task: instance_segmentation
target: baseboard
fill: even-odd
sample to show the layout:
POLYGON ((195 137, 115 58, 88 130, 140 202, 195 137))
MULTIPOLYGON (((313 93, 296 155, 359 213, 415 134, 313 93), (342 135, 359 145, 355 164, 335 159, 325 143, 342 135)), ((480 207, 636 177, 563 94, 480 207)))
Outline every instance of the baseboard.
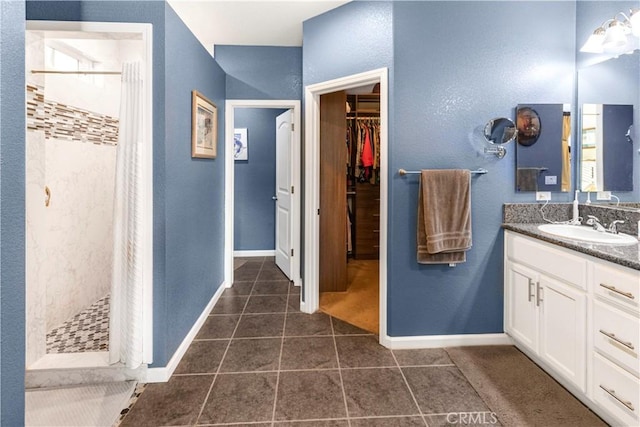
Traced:
POLYGON ((225 283, 222 283, 217 290, 189 332, 171 358, 166 367, 152 367, 147 369, 144 382, 148 383, 167 382, 173 374, 179 363, 207 318, 209 314, 217 302, 221 295, 227 287, 225 283))
POLYGON ((275 256, 275 250, 239 250, 233 252, 234 257, 254 257, 271 256, 275 256))
POLYGON ((499 333, 497 334, 473 334, 451 335, 421 336, 405 336, 399 337, 381 336, 380 343, 384 346, 391 349, 410 349, 437 348, 461 346, 498 345, 511 345, 514 343, 506 333, 499 333))

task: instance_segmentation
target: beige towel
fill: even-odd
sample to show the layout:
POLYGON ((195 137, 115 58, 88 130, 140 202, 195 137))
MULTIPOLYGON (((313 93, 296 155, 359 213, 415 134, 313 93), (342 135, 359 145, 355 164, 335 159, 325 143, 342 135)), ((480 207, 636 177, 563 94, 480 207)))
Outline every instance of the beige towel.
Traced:
POLYGON ((466 252, 472 245, 471 233, 470 170, 422 170, 421 175, 421 181, 419 193, 417 237, 417 262, 423 264, 444 264, 461 263, 466 261, 466 252))

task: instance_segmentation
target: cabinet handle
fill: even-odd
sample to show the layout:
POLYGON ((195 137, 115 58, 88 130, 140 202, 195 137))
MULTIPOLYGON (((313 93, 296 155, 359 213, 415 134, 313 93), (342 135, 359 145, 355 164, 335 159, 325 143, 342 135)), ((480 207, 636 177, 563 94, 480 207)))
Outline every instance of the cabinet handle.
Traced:
POLYGON ((634 407, 632 403, 633 402, 623 400, 619 397, 616 395, 615 390, 611 389, 608 388, 602 385, 599 385, 599 387, 625 406, 632 411, 635 411, 634 407))
POLYGON ((624 292, 615 288, 615 286, 609 285, 600 282, 600 286, 613 292, 617 293, 626 297, 633 300, 635 297, 632 293, 628 292, 624 292))
POLYGON ((543 298, 541 296, 541 291, 544 289, 540 286, 540 282, 536 282, 536 306, 540 306, 540 304, 543 300, 543 298))
POLYGON ((599 332, 604 335, 613 340, 619 343, 632 350, 634 350, 634 346, 632 342, 627 342, 623 341, 617 337, 616 337, 614 333, 608 332, 600 328, 599 332))
POLYGON ((528 279, 528 302, 531 302, 533 297, 534 297, 534 293, 532 293, 532 289, 533 283, 532 279, 528 279))

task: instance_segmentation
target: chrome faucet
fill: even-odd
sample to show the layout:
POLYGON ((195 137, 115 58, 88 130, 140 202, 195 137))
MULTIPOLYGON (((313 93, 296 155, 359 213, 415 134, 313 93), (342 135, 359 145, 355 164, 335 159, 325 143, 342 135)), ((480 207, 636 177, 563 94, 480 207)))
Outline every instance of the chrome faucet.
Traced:
POLYGON ((597 217, 590 215, 588 215, 588 220, 587 218, 586 224, 592 226, 594 230, 601 232, 603 232, 607 231, 603 225, 602 225, 597 217))
POLYGON ((625 221, 621 220, 615 220, 610 224, 609 225, 607 231, 610 233, 614 234, 618 234, 617 225, 618 224, 624 224, 625 221))

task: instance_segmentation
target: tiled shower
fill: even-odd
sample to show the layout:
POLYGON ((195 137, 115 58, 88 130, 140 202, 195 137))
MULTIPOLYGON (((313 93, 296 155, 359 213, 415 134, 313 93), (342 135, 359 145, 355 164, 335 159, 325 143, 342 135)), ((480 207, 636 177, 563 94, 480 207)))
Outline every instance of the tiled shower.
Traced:
POLYGON ((35 73, 31 71, 120 70, 122 61, 138 59, 142 40, 116 38, 104 33, 86 33, 26 31, 27 116, 26 166, 27 174, 27 367, 47 354, 108 351, 109 299, 113 253, 113 206, 120 92, 120 75, 102 75, 35 73))

